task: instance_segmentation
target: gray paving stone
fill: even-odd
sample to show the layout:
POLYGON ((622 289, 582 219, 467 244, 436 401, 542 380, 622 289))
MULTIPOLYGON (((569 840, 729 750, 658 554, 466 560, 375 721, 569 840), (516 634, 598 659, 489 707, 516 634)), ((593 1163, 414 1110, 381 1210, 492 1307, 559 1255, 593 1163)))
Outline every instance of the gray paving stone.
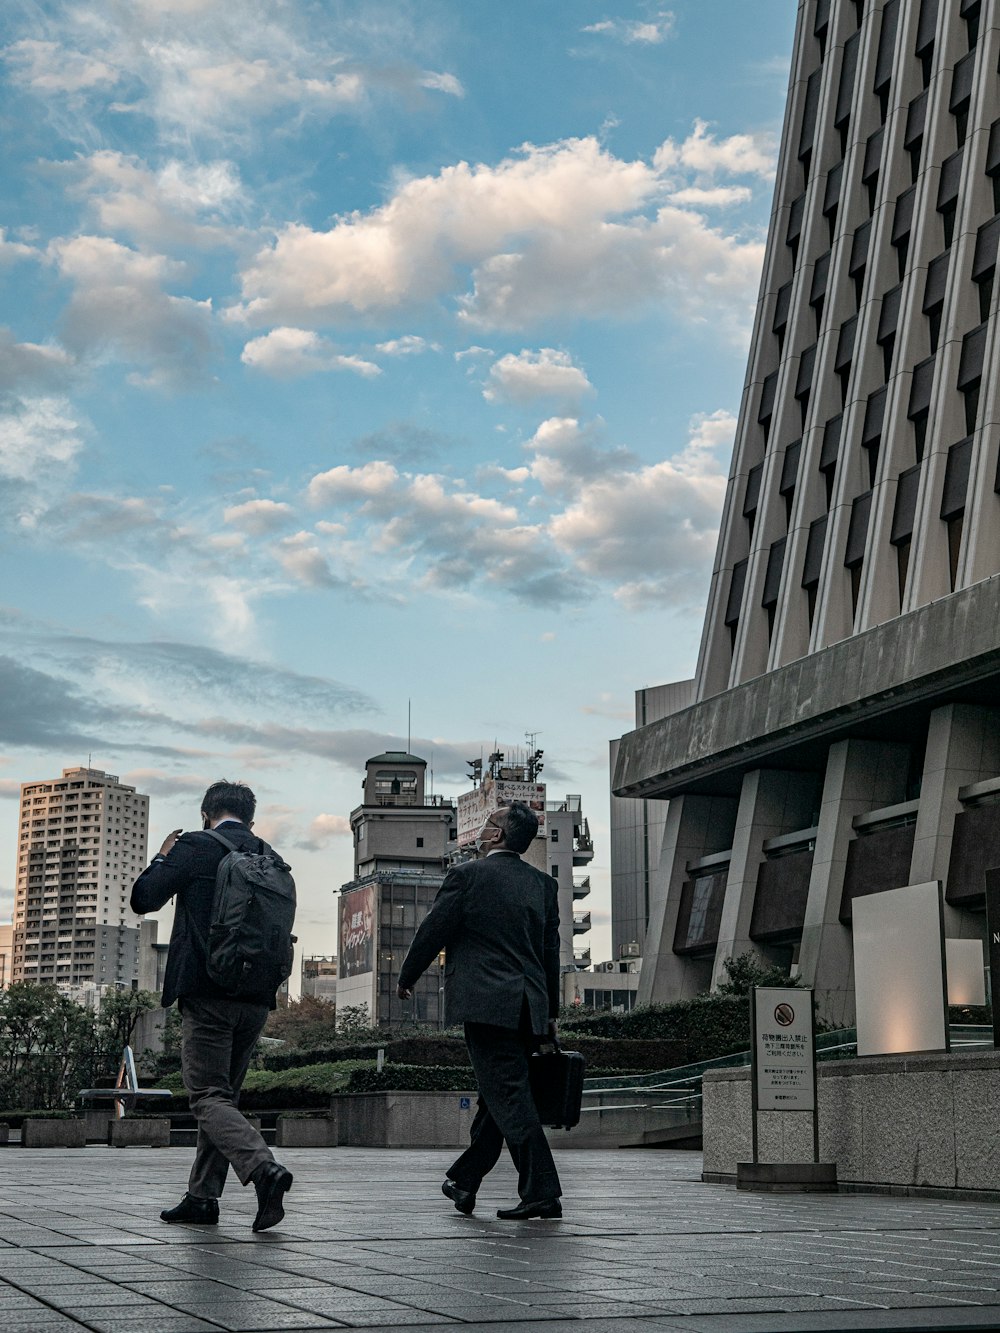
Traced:
POLYGON ((986 1327, 1000 1323, 1000 1209, 991 1204, 869 1196, 741 1196, 730 1188, 700 1184, 698 1156, 675 1152, 560 1153, 567 1216, 559 1224, 503 1224, 492 1213, 514 1197, 514 1174, 506 1161, 481 1194, 482 1207, 472 1219, 461 1218, 438 1193, 447 1153, 370 1152, 354 1149, 288 1151, 297 1182, 286 1224, 260 1236, 252 1235, 253 1192, 227 1190, 219 1228, 171 1227, 158 1223, 158 1210, 181 1193, 190 1154, 136 1149, 113 1161, 127 1208, 94 1206, 106 1184, 111 1150, 93 1148, 25 1160, 8 1155, 0 1200, 0 1323, 1 1333, 61 1333, 90 1327, 98 1333, 277 1333, 280 1329, 427 1328, 474 1324, 478 1333, 624 1332, 803 1333, 807 1330, 986 1327), (615 1180, 616 1200, 608 1202, 609 1179, 615 1180))

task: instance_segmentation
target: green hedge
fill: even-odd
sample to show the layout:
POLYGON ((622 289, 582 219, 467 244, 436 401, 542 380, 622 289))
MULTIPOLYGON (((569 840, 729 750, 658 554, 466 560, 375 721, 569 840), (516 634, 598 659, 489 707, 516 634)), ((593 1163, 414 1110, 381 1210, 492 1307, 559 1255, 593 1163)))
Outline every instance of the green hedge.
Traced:
POLYGON ((675 1044, 678 1058, 671 1063, 680 1064, 715 1058, 748 1048, 750 1044, 749 1000, 743 996, 710 995, 673 1003, 639 1007, 628 1013, 609 1013, 581 1018, 564 1027, 561 1035, 564 1046, 573 1046, 576 1035, 626 1041, 663 1041, 675 1044))
MULTIPOLYGON (((437 1035, 408 1037, 386 1041, 380 1046, 329 1047, 310 1050, 285 1050, 266 1054, 261 1061, 264 1069, 271 1071, 296 1069, 318 1064, 341 1063, 348 1060, 375 1059, 379 1048, 384 1050, 386 1062, 395 1065, 429 1066, 463 1068, 468 1067, 468 1053, 463 1039, 437 1035)), ((584 1055, 589 1065, 605 1067, 611 1064, 627 1072, 655 1072, 684 1062, 686 1047, 683 1042, 658 1038, 647 1040, 624 1040, 605 1036, 574 1033, 570 1045, 584 1055)))
POLYGON ((462 1092, 475 1091, 477 1084, 471 1067, 412 1065, 385 1065, 381 1071, 371 1067, 357 1069, 352 1073, 346 1091, 351 1093, 393 1091, 455 1091, 462 1092))

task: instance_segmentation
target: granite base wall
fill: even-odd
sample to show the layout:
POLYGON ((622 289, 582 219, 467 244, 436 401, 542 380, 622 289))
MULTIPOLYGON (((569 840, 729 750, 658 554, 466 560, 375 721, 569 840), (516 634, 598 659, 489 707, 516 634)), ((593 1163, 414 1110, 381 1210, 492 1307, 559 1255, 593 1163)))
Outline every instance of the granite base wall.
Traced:
POLYGON ((476 1093, 466 1092, 393 1092, 337 1095, 331 1101, 338 1123, 338 1138, 340 1146, 404 1148, 446 1148, 467 1146, 469 1131, 475 1111, 476 1093))
MULTIPOLYGON (((1000 1050, 971 1053, 874 1057, 818 1065, 819 1160, 836 1163, 839 1180, 846 1185, 1000 1192, 1000 1050)), ((744 1068, 709 1071, 703 1081, 704 1175, 711 1179, 735 1179, 737 1161, 752 1160, 751 1072, 744 1068)), ((760 1112, 758 1118, 758 1159, 764 1162, 812 1161, 812 1116, 802 1112, 760 1112)))

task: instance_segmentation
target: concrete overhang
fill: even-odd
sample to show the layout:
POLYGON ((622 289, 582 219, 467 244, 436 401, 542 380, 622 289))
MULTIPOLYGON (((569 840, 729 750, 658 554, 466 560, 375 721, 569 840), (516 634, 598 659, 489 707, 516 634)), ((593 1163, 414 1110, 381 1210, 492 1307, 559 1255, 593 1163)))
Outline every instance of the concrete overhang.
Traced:
POLYGON ((931 709, 952 701, 1000 706, 1000 576, 995 576, 763 675, 621 737, 611 790, 620 797, 664 799, 686 793, 736 795, 744 773, 757 768, 821 769, 828 745, 837 740, 855 736, 908 741, 931 709))

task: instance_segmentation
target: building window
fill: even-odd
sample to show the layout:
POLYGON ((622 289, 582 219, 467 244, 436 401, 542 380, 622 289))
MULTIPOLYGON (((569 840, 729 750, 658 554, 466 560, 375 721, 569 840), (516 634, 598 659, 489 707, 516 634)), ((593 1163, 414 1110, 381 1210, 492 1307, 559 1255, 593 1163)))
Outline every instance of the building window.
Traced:
POLYGON ((424 845, 424 837, 416 837, 416 846, 421 849, 424 845))
POLYGON ((559 831, 557 827, 553 827, 550 834, 550 839, 552 843, 557 843, 559 840, 559 831))
POLYGON ((558 864, 553 864, 550 869, 551 875, 555 878, 559 878, 559 868, 558 864))

